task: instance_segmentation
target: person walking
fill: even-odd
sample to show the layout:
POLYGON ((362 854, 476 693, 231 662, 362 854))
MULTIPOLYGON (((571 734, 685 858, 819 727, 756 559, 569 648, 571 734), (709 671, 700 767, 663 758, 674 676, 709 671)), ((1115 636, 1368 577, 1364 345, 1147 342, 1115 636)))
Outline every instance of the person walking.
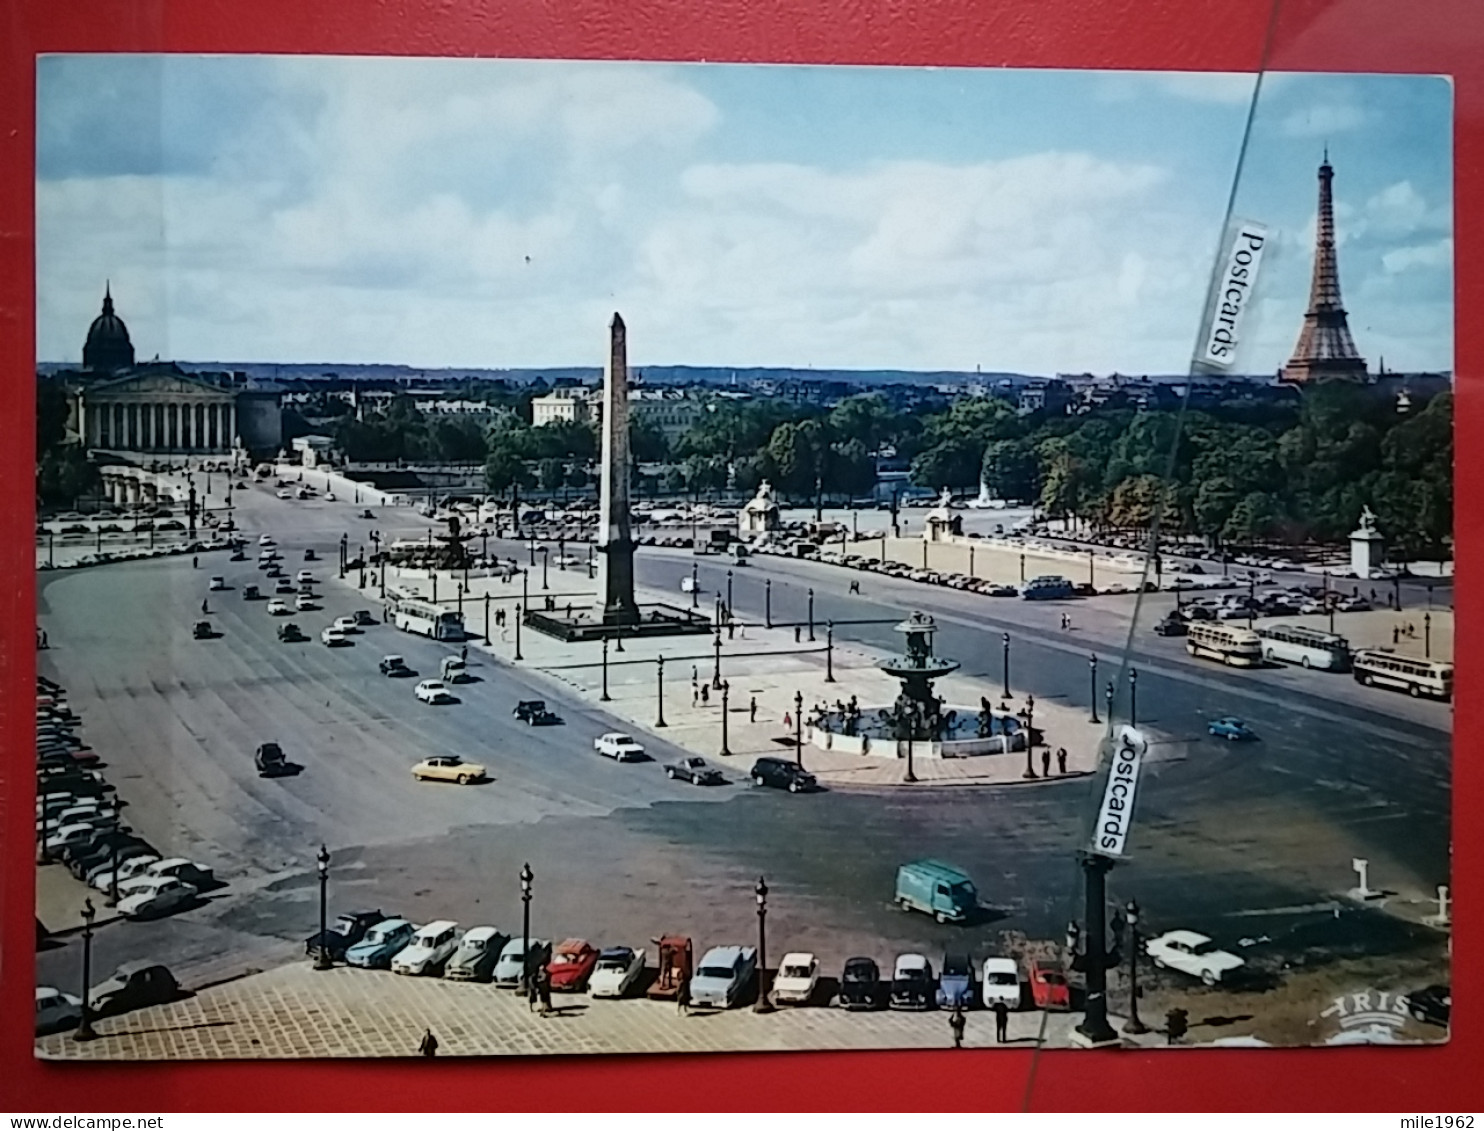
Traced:
POLYGON ((1049 777, 1050 768, 1051 752, 1049 747, 1042 750, 1041 754, 1042 772, 1042 777, 1049 777))
POLYGON ((701 684, 699 691, 701 705, 707 705, 709 702, 709 689, 707 684, 701 684))
POLYGON ((437 1038, 432 1034, 430 1029, 426 1029, 418 1047, 418 1054, 425 1057, 432 1057, 436 1056, 439 1045, 437 1038))
POLYGON ((201 611, 203 615, 209 614, 208 599, 203 599, 201 607, 201 611))
POLYGON ((996 1043, 1005 1043, 1007 1039, 1008 1007, 1003 1000, 995 1002, 992 1008, 995 1016, 996 1043))
POLYGON ((801 637, 801 631, 800 626, 795 625, 794 628, 795 643, 800 643, 801 637))
POLYGON ((693 675, 692 686, 692 693, 693 707, 697 706, 700 698, 700 692, 699 683, 693 675))
POLYGON ((467 645, 462 645, 460 651, 460 657, 461 663, 466 663, 468 650, 467 645))
POLYGON ((199 563, 198 556, 193 555, 192 559, 192 563, 193 569, 199 568, 199 563))
POLYGON ((690 1002, 689 979, 681 979, 676 991, 677 1013, 681 1015, 688 1015, 690 1002))
POLYGON ((755 694, 750 698, 749 709, 749 723, 755 723, 757 714, 757 700, 755 694))
POLYGON ((851 580, 849 587, 849 593, 859 595, 860 593, 860 584, 858 580, 851 580))
POLYGON ((954 1048, 959 1049, 963 1047, 963 1041, 966 1024, 966 1020, 960 1004, 956 1003, 949 1019, 949 1022, 954 1044, 954 1048))
POLYGON ((1056 755, 1058 766, 1058 773, 1064 776, 1067 772, 1066 764, 1068 755, 1066 748, 1057 748, 1056 755))
POLYGON ((543 963, 537 973, 537 982, 540 1007, 539 1011, 542 1016, 548 1015, 552 1012, 551 989, 550 975, 543 963))
MULTIPOLYGON (((528 1011, 534 1011, 538 1003, 539 997, 539 992, 538 988, 539 976, 536 974, 529 974, 526 980, 527 984, 526 989, 528 1004, 528 1011)), ((529 962, 529 955, 526 960, 529 962)))

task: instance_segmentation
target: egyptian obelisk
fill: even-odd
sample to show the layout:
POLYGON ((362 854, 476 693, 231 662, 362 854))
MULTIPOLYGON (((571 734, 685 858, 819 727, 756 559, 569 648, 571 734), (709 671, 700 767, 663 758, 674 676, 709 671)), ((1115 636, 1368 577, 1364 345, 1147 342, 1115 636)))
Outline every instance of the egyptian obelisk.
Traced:
POLYGON ((630 526, 629 493, 631 472, 630 451, 628 376, 626 356, 626 327, 620 315, 615 312, 610 327, 610 348, 604 376, 601 457, 600 507, 597 547, 602 556, 603 623, 609 625, 632 625, 639 621, 639 613, 634 594, 633 545, 630 526))

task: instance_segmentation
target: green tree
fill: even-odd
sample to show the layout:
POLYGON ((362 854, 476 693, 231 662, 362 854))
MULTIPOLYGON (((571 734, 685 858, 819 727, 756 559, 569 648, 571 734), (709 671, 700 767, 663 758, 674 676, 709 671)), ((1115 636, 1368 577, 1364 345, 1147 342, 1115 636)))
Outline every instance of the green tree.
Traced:
POLYGON ((1001 499, 1030 500, 1037 497, 1041 471, 1038 460, 1036 447, 1030 437, 991 441, 985 449, 980 472, 980 481, 993 496, 1001 499))
POLYGON ((1114 488, 1110 502, 1108 521, 1116 527, 1146 528, 1151 525, 1159 509, 1163 504, 1164 482, 1160 476, 1146 473, 1124 479, 1114 488))
POLYGON ((485 463, 485 479, 487 489, 492 493, 503 496, 508 494, 515 486, 528 487, 532 485, 533 479, 524 461, 507 449, 502 448, 491 452, 485 463))

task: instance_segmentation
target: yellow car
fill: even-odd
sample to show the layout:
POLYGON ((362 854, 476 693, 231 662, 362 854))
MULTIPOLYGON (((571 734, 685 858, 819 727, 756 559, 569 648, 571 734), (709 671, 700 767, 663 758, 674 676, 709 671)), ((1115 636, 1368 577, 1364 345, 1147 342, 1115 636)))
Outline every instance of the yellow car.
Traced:
POLYGON ((429 758, 412 767, 412 775, 417 781, 429 780, 448 781, 463 785, 485 780, 487 776, 485 766, 466 762, 456 756, 441 756, 429 758))

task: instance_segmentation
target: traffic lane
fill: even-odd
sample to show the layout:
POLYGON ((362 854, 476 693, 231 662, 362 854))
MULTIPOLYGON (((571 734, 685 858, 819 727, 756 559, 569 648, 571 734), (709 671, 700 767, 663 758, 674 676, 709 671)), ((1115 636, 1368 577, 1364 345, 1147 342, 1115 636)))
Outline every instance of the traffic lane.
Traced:
MULTIPOLYGON (((1327 709, 1296 711, 1291 702, 1247 681, 1250 673, 1230 673, 1212 664, 1212 671, 1177 672, 1141 667, 1138 682, 1139 721, 1153 729, 1192 741, 1191 765, 1204 766, 1218 742, 1205 736, 1209 719, 1239 712, 1257 729, 1262 741, 1242 749, 1247 772, 1238 784, 1244 793, 1259 798, 1272 793, 1299 798, 1307 809, 1320 811, 1372 851, 1384 853, 1422 887, 1447 876, 1451 765, 1447 741, 1434 730, 1384 716, 1327 709)), ((1053 646, 1059 634, 1053 627, 1050 642, 1013 633, 1011 647, 1011 690, 1086 708, 1091 694, 1091 667, 1080 653, 1053 646)), ((903 610, 819 587, 815 594, 816 619, 836 616, 836 638, 857 640, 894 652, 901 645, 891 623, 903 610), (861 619, 882 619, 880 624, 842 624, 861 619)), ((962 672, 996 686, 1004 681, 1001 634, 968 628, 952 616, 939 616, 938 653, 962 660, 962 672)), ((689 562, 657 558, 646 563, 662 584, 689 575, 689 562)), ((734 575, 734 599, 740 611, 756 616, 757 581, 740 588, 734 575)), ((1107 660, 1098 669, 1099 712, 1106 712, 1106 681, 1119 673, 1107 660)), ((1117 718, 1128 718, 1129 694, 1126 679, 1114 699, 1117 718)), ((724 592, 724 566, 706 562, 714 586, 724 592)), ((935 590, 927 590, 917 606, 934 609, 935 590)), ((1325 681, 1328 673, 1309 673, 1307 679, 1325 681)))
MULTIPOLYGON (((230 574, 234 590, 214 595, 219 639, 193 642, 188 631, 202 574, 174 563, 164 584, 148 570, 134 571, 155 585, 126 606, 136 619, 125 619, 85 654, 90 668, 69 677, 70 663, 58 666, 57 679, 74 684, 73 701, 115 767, 116 784, 160 782, 162 789, 140 790, 129 820, 160 844, 225 860, 253 859, 263 871, 292 864, 294 846, 324 839, 342 843, 435 834, 457 825, 499 821, 531 821, 574 806, 601 813, 616 805, 645 804, 685 788, 642 766, 619 766, 592 752, 592 737, 621 725, 570 697, 474 655, 474 672, 486 678, 459 688, 463 702, 445 707, 421 705, 412 693, 416 680, 387 680, 374 667, 381 654, 396 651, 430 677, 449 647, 382 626, 357 636, 353 648, 329 649, 316 642, 284 646, 273 634, 287 618, 269 617, 262 602, 241 601, 241 587, 255 571, 230 574), (429 754, 455 753, 487 763, 497 782, 462 790, 412 782, 410 766, 429 754), (277 741, 306 771, 296 778, 258 779, 251 753, 262 741, 277 741), (512 718, 518 700, 544 697, 567 719, 564 726, 531 728, 512 718), (94 710, 84 686, 98 690, 101 710, 94 710), (173 616, 160 614, 173 601, 173 616)), ((365 605, 353 595, 330 589, 317 613, 295 615, 313 633, 337 615, 365 605)), ((78 591, 62 603, 82 622, 96 621, 100 602, 78 591)), ((654 740, 647 744, 658 762, 682 755, 678 748, 654 740)), ((55 627, 59 643, 70 639, 73 625, 64 616, 55 627)))

